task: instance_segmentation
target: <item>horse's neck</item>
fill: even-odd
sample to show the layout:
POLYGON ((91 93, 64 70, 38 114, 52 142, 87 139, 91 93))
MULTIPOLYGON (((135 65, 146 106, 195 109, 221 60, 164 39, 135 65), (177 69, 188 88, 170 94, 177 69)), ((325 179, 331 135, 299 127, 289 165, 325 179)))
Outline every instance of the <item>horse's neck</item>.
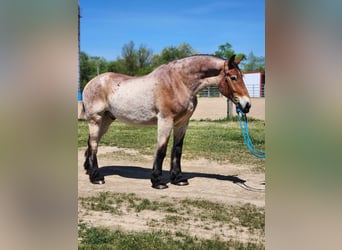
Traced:
POLYGON ((222 78, 221 70, 223 66, 224 60, 218 58, 207 56, 195 56, 179 60, 160 67, 158 69, 151 73, 151 76, 156 77, 165 81, 170 81, 170 79, 165 78, 165 75, 173 75, 173 80, 177 80, 178 83, 184 83, 191 93, 192 97, 193 96, 197 95, 199 91, 209 86, 218 86, 222 78))
POLYGON ((222 78, 221 74, 217 75, 219 76, 214 76, 201 79, 200 79, 196 82, 194 82, 192 90, 192 95, 196 95, 202 90, 207 87, 214 86, 218 86, 222 78))
POLYGON ((200 91, 205 88, 211 86, 218 86, 223 76, 221 72, 221 71, 224 61, 220 59, 216 58, 206 58, 205 66, 200 67, 197 71, 198 71, 198 73, 194 75, 200 76, 192 82, 191 90, 193 95, 197 95, 199 91, 200 91))

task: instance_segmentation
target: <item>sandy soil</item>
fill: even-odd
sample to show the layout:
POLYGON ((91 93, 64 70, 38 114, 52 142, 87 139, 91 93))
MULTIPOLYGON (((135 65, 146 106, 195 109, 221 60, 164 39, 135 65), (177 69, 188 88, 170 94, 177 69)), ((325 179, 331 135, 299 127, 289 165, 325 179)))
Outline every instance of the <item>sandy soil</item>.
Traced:
MULTIPOLYGON (((243 205, 249 203, 253 204, 259 207, 265 207, 265 175, 262 173, 255 173, 252 166, 225 164, 221 164, 204 159, 192 160, 183 159, 182 163, 182 167, 184 175, 189 178, 189 186, 176 186, 169 183, 169 188, 162 190, 156 190, 151 187, 150 179, 150 175, 153 158, 151 156, 141 155, 134 150, 103 146, 99 147, 98 158, 101 169, 105 175, 106 184, 102 185, 94 185, 90 183, 88 177, 83 169, 84 153, 85 148, 80 148, 78 155, 78 181, 79 197, 93 196, 100 192, 109 191, 119 193, 135 193, 137 196, 151 200, 166 199, 202 199, 232 205, 243 205), (120 155, 120 157, 115 157, 115 155, 120 155)), ((159 214, 154 211, 144 211, 138 214, 133 213, 117 216, 108 213, 92 211, 90 212, 79 206, 79 220, 88 224, 96 226, 103 226, 111 228, 138 231, 150 229, 148 221, 160 219, 163 215, 159 214)), ((238 240, 247 241, 252 239, 259 240, 258 236, 252 235, 245 231, 222 226, 210 225, 211 231, 206 227, 193 224, 187 224, 187 231, 198 237, 211 238, 219 236, 224 239, 238 238, 238 240)), ((167 178, 169 165, 169 155, 167 155, 164 164, 164 171, 163 175, 167 178)), ((177 226, 167 228, 172 231, 177 231, 177 226)))
MULTIPOLYGON (((198 104, 196 109, 191 119, 221 119, 227 117, 227 98, 223 97, 219 97, 215 98, 198 98, 198 104)), ((248 112, 248 117, 252 117, 258 119, 265 120, 265 98, 252 98, 251 100, 252 106, 249 113, 248 112)), ((236 115, 235 109, 235 105, 233 105, 233 115, 236 115)))

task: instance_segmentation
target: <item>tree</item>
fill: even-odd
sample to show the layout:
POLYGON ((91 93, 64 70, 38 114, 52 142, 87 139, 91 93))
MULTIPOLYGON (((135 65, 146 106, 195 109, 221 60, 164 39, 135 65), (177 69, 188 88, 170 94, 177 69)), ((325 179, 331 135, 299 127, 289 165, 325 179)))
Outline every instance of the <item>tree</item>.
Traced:
POLYGON ((92 67, 96 69, 96 75, 98 75, 107 71, 108 63, 103 57, 93 56, 91 56, 89 61, 92 66, 92 67))
POLYGON ((168 63, 172 61, 190 56, 197 53, 188 43, 182 43, 176 47, 174 46, 170 46, 163 49, 159 55, 155 55, 152 60, 154 67, 156 67, 162 64, 168 63))
POLYGON ((138 67, 141 68, 145 67, 150 65, 151 61, 151 60, 153 53, 152 49, 148 49, 145 45, 140 45, 139 50, 135 53, 137 53, 138 67))
POLYGON ((232 46, 231 44, 227 42, 228 43, 222 44, 224 45, 219 45, 218 49, 219 50, 215 51, 215 55, 222 58, 227 60, 228 59, 234 55, 235 53, 233 49, 232 50, 232 46))
POLYGON ((232 48, 232 45, 228 42, 224 44, 219 46, 217 51, 215 51, 215 55, 224 59, 227 60, 233 56, 235 54, 237 59, 243 58, 247 57, 244 55, 246 54, 240 53, 237 54, 232 48))
POLYGON ((82 91, 84 87, 92 78, 93 78, 97 75, 106 72, 108 67, 108 63, 104 58, 95 56, 89 56, 88 54, 84 52, 80 52, 80 86, 82 91))
POLYGON ((138 68, 137 59, 137 55, 134 47, 135 45, 133 41, 128 42, 130 43, 124 45, 122 49, 122 55, 126 69, 126 72, 123 72, 129 75, 134 75, 138 68))
POLYGON ((91 76, 94 75, 96 69, 93 68, 90 62, 90 59, 88 55, 84 52, 80 52, 80 86, 82 91, 84 87, 91 79, 91 76))
POLYGON ((107 70, 108 72, 125 73, 126 73, 126 69, 124 60, 119 58, 118 57, 116 61, 112 61, 108 63, 107 70))
POLYGON ((111 64, 111 70, 115 72, 122 73, 129 75, 141 75, 146 74, 152 71, 151 64, 152 55, 153 55, 152 49, 147 48, 145 45, 140 45, 138 50, 135 49, 135 45, 133 41, 131 41, 124 45, 122 49, 122 59, 117 57, 117 64, 111 64), (118 71, 114 71, 113 67, 117 69, 118 71))
POLYGON ((247 57, 246 61, 243 64, 243 70, 246 71, 264 71, 265 69, 265 61, 264 57, 258 57, 253 54, 253 52, 250 52, 247 57))

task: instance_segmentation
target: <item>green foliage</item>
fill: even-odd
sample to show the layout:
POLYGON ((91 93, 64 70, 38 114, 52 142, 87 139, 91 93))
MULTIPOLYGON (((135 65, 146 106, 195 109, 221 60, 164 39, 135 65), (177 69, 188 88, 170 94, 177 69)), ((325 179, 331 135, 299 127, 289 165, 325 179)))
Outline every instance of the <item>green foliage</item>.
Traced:
POLYGON ((241 64, 243 64, 243 71, 247 72, 250 71, 264 71, 265 69, 265 61, 264 57, 258 57, 253 54, 253 52, 250 52, 247 57, 245 61, 241 64))
POLYGON ((183 58, 196 54, 196 51, 187 43, 182 43, 176 47, 174 46, 170 46, 163 49, 159 55, 155 55, 153 58, 153 64, 155 67, 161 65, 161 64, 165 64, 175 60, 183 58))
POLYGON ((217 51, 215 51, 215 55, 225 59, 229 59, 231 57, 235 54, 235 52, 232 48, 232 45, 230 43, 227 43, 223 44, 219 46, 217 51))
POLYGON ((107 68, 108 72, 112 72, 121 73, 125 72, 126 68, 125 70, 125 64, 123 59, 117 59, 116 61, 112 61, 108 63, 108 67, 107 68))
POLYGON ((241 53, 237 53, 232 49, 232 45, 230 43, 226 43, 219 46, 217 51, 215 51, 215 55, 225 59, 228 59, 235 54, 237 59, 243 58, 241 62, 241 66, 240 67, 244 72, 253 71, 264 71, 265 69, 265 61, 264 57, 258 57, 253 54, 253 52, 250 52, 247 57, 246 55, 241 53))
POLYGON ((81 90, 83 90, 84 86, 93 78, 97 75, 108 71, 108 63, 105 59, 101 57, 91 56, 88 55, 84 52, 80 52, 80 76, 81 90))
POLYGON ((116 72, 121 73, 129 75, 143 75, 148 73, 152 71, 153 69, 151 66, 151 61, 153 53, 152 50, 141 44, 138 50, 136 48, 135 50, 135 45, 133 41, 128 42, 130 43, 124 45, 122 49, 122 59, 118 58, 117 62, 121 64, 121 68, 116 68, 121 71, 113 71, 116 72))
POLYGON ((87 245, 108 245, 113 243, 116 238, 114 234, 108 229, 104 228, 94 227, 87 228, 85 224, 81 224, 78 231, 79 233, 79 237, 82 237, 82 244, 87 245))
POLYGON ((151 62, 151 60, 153 53, 152 49, 147 49, 145 45, 140 45, 139 49, 136 52, 137 56, 138 66, 139 68, 143 68, 149 66, 151 62))
POLYGON ((231 44, 227 42, 228 43, 223 44, 219 46, 217 51, 215 51, 215 55, 222 58, 227 60, 227 59, 231 58, 234 54, 236 55, 236 59, 244 58, 246 57, 245 55, 241 53, 237 53, 232 49, 232 45, 231 44))

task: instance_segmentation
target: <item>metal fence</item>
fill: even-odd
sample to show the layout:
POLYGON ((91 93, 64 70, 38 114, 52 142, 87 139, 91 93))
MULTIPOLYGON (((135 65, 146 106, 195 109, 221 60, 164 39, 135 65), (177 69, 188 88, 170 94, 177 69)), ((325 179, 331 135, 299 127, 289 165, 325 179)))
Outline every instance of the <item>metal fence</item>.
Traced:
POLYGON ((213 86, 209 87, 208 87, 204 89, 199 92, 199 97, 218 97, 222 96, 218 88, 219 87, 213 86))
POLYGON ((246 86, 248 90, 250 97, 265 97, 265 88, 264 84, 260 85, 262 86, 250 84, 246 84, 246 86))
MULTIPOLYGON (((251 97, 265 97, 265 86, 263 83, 261 87, 257 85, 246 85, 247 88, 251 97)), ((221 97, 222 95, 219 90, 218 87, 215 86, 211 86, 204 89, 199 92, 199 97, 221 97)))

